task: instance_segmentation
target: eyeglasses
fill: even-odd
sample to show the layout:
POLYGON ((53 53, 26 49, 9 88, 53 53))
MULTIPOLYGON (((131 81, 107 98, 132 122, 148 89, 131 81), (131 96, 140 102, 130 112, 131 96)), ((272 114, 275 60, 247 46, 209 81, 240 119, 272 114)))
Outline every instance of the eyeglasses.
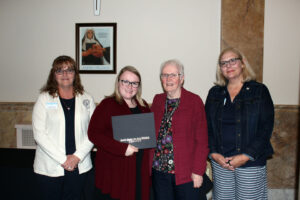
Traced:
POLYGON ((65 71, 67 74, 71 74, 74 73, 74 69, 70 68, 65 69, 67 70, 59 69, 58 69, 54 72, 58 75, 63 75, 65 71))
POLYGON ((228 64, 231 66, 236 64, 238 60, 241 60, 241 58, 233 58, 227 61, 220 61, 219 64, 221 68, 228 67, 228 64))
POLYGON ((162 74, 159 76, 163 79, 167 79, 168 78, 172 79, 177 78, 175 77, 182 75, 178 73, 179 74, 170 73, 172 74, 162 74))
POLYGON ((126 86, 130 86, 130 85, 134 88, 138 88, 140 84, 140 82, 131 82, 127 80, 120 80, 123 85, 126 86))

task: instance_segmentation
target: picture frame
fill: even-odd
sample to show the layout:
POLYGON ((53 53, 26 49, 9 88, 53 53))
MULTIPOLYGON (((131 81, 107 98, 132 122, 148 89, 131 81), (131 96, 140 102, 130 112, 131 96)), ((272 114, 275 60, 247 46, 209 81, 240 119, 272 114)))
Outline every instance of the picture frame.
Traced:
POLYGON ((75 23, 76 33, 76 63, 79 73, 94 74, 116 74, 116 61, 117 33, 117 23, 75 23))

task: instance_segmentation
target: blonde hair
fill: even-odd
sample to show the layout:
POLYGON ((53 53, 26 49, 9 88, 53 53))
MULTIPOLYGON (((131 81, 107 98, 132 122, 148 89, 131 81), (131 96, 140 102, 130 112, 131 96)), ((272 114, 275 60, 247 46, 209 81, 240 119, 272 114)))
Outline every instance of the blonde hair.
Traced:
POLYGON ((141 96, 142 92, 142 82, 140 74, 136 68, 132 66, 126 66, 122 68, 118 74, 115 81, 115 85, 113 94, 110 95, 105 98, 111 97, 115 98, 116 101, 120 104, 122 104, 124 101, 119 91, 118 85, 119 85, 120 78, 123 73, 127 71, 134 73, 137 77, 138 76, 140 82, 139 85, 138 90, 135 96, 136 99, 141 106, 145 107, 145 104, 141 96))
POLYGON ((242 52, 237 49, 232 47, 228 47, 221 52, 218 58, 218 61, 216 75, 216 80, 215 84, 220 86, 224 86, 226 85, 228 81, 223 75, 221 71, 220 66, 221 59, 225 53, 231 52, 235 54, 236 54, 237 58, 239 58, 241 62, 244 66, 242 69, 243 82, 246 82, 252 80, 256 80, 256 75, 252 68, 245 57, 242 52))

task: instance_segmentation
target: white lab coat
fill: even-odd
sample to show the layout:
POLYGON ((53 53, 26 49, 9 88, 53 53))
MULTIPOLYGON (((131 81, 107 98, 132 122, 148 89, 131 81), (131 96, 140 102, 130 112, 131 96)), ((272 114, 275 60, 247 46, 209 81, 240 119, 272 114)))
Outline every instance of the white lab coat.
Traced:
MULTIPOLYGON (((40 94, 33 108, 32 122, 34 137, 37 145, 34 163, 34 172, 40 174, 52 177, 64 176, 64 169, 61 165, 66 161, 67 157, 65 151, 65 121, 64 112, 58 96, 54 97, 45 92, 40 94)), ((86 172, 92 168, 92 164, 90 154, 93 144, 89 141, 87 133, 89 122, 95 108, 95 104, 93 98, 85 92, 83 95, 79 94, 75 96, 75 138, 76 150, 74 154, 79 158, 78 169, 80 174, 86 172)))

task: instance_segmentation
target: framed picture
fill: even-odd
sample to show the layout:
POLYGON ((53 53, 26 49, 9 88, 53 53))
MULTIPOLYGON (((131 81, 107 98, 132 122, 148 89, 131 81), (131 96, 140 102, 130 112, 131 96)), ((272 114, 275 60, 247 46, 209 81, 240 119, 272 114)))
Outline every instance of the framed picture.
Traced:
POLYGON ((117 40, 116 31, 117 26, 116 23, 76 23, 76 60, 77 66, 79 73, 83 73, 114 74, 116 73, 116 44, 117 40))

